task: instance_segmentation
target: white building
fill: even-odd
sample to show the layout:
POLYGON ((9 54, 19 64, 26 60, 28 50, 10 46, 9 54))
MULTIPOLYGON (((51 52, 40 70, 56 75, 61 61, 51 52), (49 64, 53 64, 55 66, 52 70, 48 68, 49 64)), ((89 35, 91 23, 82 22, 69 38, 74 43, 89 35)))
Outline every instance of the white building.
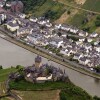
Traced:
POLYGON ((10 22, 6 24, 7 28, 8 29, 12 32, 17 31, 19 29, 19 25, 16 23, 10 22))

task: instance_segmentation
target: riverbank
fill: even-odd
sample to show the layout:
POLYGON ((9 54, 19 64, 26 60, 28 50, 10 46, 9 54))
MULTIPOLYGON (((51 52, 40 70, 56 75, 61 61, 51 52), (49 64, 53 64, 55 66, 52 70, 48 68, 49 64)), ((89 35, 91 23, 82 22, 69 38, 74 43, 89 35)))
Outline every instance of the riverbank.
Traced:
POLYGON ((85 75, 88 75, 89 76, 100 80, 100 78, 98 74, 93 73, 89 71, 83 70, 85 69, 75 67, 75 68, 69 65, 68 63, 61 61, 62 60, 58 58, 53 56, 53 55, 50 54, 42 51, 34 47, 32 47, 28 45, 26 45, 26 44, 16 40, 16 39, 13 38, 8 36, 7 35, 8 34, 6 34, 2 32, 0 34, 3 34, 7 36, 3 37, 1 35, 0 37, 10 42, 19 46, 32 52, 33 53, 37 54, 43 57, 55 62, 67 67, 71 69, 81 73, 85 75))

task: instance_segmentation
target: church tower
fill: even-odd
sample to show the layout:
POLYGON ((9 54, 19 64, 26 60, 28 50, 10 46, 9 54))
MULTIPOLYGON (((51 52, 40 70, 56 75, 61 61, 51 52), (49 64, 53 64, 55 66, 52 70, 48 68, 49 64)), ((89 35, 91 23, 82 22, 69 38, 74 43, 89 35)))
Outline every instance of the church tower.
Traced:
POLYGON ((37 55, 37 57, 35 59, 35 67, 39 67, 38 68, 41 66, 42 58, 41 57, 37 55))

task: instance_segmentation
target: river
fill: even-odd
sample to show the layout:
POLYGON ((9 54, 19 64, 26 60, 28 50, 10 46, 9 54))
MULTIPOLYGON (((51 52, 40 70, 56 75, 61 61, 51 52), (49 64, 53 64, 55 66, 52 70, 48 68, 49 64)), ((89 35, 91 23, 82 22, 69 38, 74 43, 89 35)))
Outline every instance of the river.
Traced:
MULTIPOLYGON (((34 59, 36 56, 37 55, 33 53, 14 44, 11 43, 1 38, 0 39, 0 65, 4 66, 4 68, 7 68, 11 66, 21 65, 26 66, 32 65, 34 63, 34 59)), ((89 76, 87 76, 73 70, 63 66, 51 61, 49 61, 45 58, 42 58, 42 62, 44 63, 48 63, 53 65, 57 67, 59 67, 64 70, 65 69, 71 81, 76 85, 82 88, 88 92, 89 94, 93 96, 96 95, 100 97, 100 80, 98 80, 89 76)))

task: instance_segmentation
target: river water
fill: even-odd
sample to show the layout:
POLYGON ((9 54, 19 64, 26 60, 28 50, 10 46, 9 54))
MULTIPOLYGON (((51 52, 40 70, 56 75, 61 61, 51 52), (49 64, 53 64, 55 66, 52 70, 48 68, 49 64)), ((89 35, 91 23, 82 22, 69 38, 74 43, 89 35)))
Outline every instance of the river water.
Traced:
MULTIPOLYGON (((1 38, 0 39, 0 65, 4 66, 4 68, 7 68, 11 66, 21 65, 25 66, 32 65, 34 63, 34 59, 36 56, 37 55, 27 50, 15 45, 16 44, 13 44, 1 38)), ((65 67, 54 62, 50 61, 49 61, 45 58, 43 58, 42 61, 44 63, 48 63, 53 65, 57 67, 59 67, 64 70, 65 69, 71 81, 76 85, 82 88, 88 92, 89 94, 93 96, 96 95, 100 97, 100 80, 98 80, 89 76, 84 75, 71 69, 65 67)))

